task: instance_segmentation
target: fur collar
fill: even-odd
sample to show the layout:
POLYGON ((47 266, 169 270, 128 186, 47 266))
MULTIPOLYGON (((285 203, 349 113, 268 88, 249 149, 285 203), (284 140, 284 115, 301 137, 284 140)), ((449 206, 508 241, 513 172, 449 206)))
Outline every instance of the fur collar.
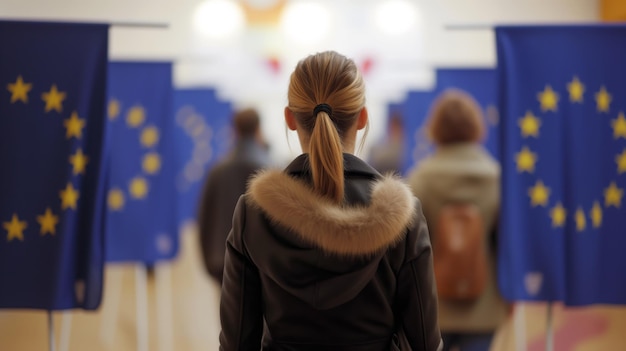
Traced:
POLYGON ((309 185, 298 179, 278 170, 267 170, 258 174, 251 180, 248 191, 248 197, 257 206, 273 221, 291 230, 307 242, 327 252, 342 255, 353 256, 370 255, 381 251, 404 238, 407 227, 414 221, 415 205, 412 193, 402 181, 393 177, 386 177, 379 181, 373 182, 370 206, 349 207, 336 204, 315 193, 309 185))

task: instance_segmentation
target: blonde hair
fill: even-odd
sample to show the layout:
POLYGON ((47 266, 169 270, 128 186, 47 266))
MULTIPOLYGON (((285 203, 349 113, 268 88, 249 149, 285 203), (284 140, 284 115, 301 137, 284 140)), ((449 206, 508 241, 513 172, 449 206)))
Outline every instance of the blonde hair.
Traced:
POLYGON ((438 145, 444 145, 467 142, 479 142, 485 137, 485 128, 482 110, 474 98, 466 92, 456 89, 447 89, 437 98, 433 104, 427 125, 428 135, 433 142, 438 145))
POLYGON ((339 203, 343 201, 344 193, 343 140, 346 132, 356 123, 359 113, 365 105, 365 85, 362 77, 354 61, 333 51, 327 51, 309 56, 299 62, 291 75, 288 93, 288 107, 295 117, 299 127, 310 134, 309 155, 309 165, 311 170, 315 191, 339 203), (321 104, 328 104, 332 110, 330 114, 323 110, 314 115, 314 109, 321 104))

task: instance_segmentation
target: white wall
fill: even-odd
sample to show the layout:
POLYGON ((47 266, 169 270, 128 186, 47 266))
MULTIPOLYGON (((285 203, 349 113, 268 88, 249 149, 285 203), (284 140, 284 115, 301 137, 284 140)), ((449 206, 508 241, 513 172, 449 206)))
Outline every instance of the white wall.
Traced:
POLYGON ((385 0, 320 0, 334 12, 332 33, 322 44, 301 46, 289 41, 275 28, 252 28, 235 38, 224 41, 209 40, 194 32, 191 19, 199 0, 1 0, 0 5, 0 18, 11 18, 168 23, 168 29, 140 29, 114 26, 111 31, 110 57, 114 59, 166 59, 175 61, 175 84, 180 87, 205 85, 216 86, 224 98, 233 101, 238 105, 253 105, 260 109, 264 117, 264 131, 272 145, 273 154, 279 159, 285 161, 300 151, 296 137, 291 138, 291 152, 287 145, 282 114, 285 103, 288 76, 296 61, 307 54, 321 50, 335 49, 361 62, 366 58, 374 59, 373 69, 367 77, 371 128, 368 139, 371 143, 381 135, 387 103, 400 100, 408 89, 428 88, 434 84, 433 66, 495 66, 494 36, 489 27, 495 24, 516 23, 592 22, 598 19, 599 0, 413 0, 421 14, 421 24, 412 32, 398 38, 381 35, 371 23, 370 12, 373 6, 385 0), (264 64, 263 58, 269 55, 279 56, 284 66, 279 75, 273 75, 264 64), (478 24, 478 29, 464 30, 446 29, 447 25, 478 24))

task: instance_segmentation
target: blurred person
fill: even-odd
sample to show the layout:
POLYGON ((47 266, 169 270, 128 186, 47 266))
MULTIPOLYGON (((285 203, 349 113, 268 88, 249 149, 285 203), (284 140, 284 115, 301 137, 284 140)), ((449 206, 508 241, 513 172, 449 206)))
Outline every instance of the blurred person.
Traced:
POLYGON ((377 171, 383 174, 392 173, 399 175, 403 172, 404 162, 406 153, 404 123, 401 115, 394 113, 389 119, 387 130, 387 134, 381 141, 377 143, 371 148, 368 160, 369 164, 373 166, 377 171))
POLYGON ((233 227, 228 238, 222 289, 220 350, 398 350, 407 343, 412 350, 439 350, 442 344, 437 321, 437 301, 428 231, 419 202, 404 183, 393 177, 384 177, 354 154, 357 131, 368 126, 364 80, 353 61, 331 50, 309 56, 300 61, 291 75, 288 90, 288 106, 283 110, 288 128, 297 132, 303 152, 283 170, 266 170, 253 178, 246 194, 239 199, 233 218, 233 227))
POLYGON ((208 172, 200 200, 198 215, 199 236, 205 268, 211 277, 221 286, 222 280, 226 239, 231 228, 233 211, 239 197, 245 193, 247 183, 251 175, 270 164, 268 150, 269 146, 261 136, 259 114, 255 109, 247 108, 234 113, 232 121, 235 138, 235 142, 231 152, 208 172))
POLYGON ((475 351, 489 349, 495 331, 506 319, 508 307, 500 295, 496 285, 495 252, 496 229, 500 203, 500 166, 480 144, 485 134, 485 128, 480 107, 472 97, 463 91, 451 89, 443 92, 434 102, 426 126, 428 134, 435 146, 434 153, 419 163, 409 174, 408 181, 416 196, 422 201, 424 214, 428 222, 434 253, 434 264, 439 301, 439 321, 444 343, 444 350, 475 351))

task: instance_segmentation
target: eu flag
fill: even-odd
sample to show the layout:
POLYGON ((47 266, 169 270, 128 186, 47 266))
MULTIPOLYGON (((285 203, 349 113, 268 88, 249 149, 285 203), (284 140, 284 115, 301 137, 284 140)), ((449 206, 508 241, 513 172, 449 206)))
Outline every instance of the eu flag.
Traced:
POLYGON ((498 141, 498 120, 497 109, 495 105, 497 97, 496 82, 496 70, 488 68, 445 68, 437 69, 436 75, 437 79, 437 91, 440 92, 451 87, 465 91, 473 97, 483 109, 483 113, 487 135, 484 144, 486 148, 494 157, 499 158, 498 141))
POLYGON ((405 123, 405 139, 408 143, 407 146, 408 152, 406 154, 405 166, 403 174, 406 175, 424 158, 432 152, 432 145, 431 145, 424 128, 430 107, 436 95, 435 91, 410 91, 402 109, 402 113, 405 123))
POLYGON ((142 262, 149 263, 174 258, 178 249, 178 236, 176 211, 175 168, 174 122, 171 115, 173 94, 172 83, 172 66, 170 62, 114 62, 109 64, 108 117, 112 140, 108 176, 107 199, 107 262, 142 262))
POLYGON ((626 181, 626 83, 626 26, 588 26, 540 26, 500 27, 496 28, 498 63, 498 81, 500 95, 503 192, 499 262, 499 282, 503 295, 510 300, 530 300, 561 301, 569 305, 600 304, 626 304, 625 212, 623 198, 626 181))
POLYGON ((196 217, 199 200, 207 170, 218 160, 227 153, 232 143, 231 119, 232 111, 231 104, 219 98, 213 89, 182 89, 174 91, 174 97, 177 152, 179 163, 177 168, 176 183, 179 195, 179 223, 194 221, 196 217))
POLYGON ((95 309, 100 305, 102 288, 104 253, 103 247, 104 183, 105 119, 104 115, 108 41, 108 25, 0 21, 0 133, 0 251, 0 308, 27 308, 52 310, 78 308, 95 309))

